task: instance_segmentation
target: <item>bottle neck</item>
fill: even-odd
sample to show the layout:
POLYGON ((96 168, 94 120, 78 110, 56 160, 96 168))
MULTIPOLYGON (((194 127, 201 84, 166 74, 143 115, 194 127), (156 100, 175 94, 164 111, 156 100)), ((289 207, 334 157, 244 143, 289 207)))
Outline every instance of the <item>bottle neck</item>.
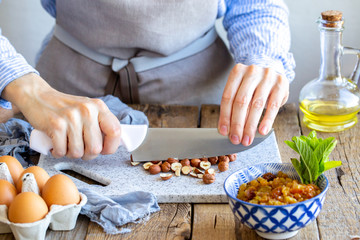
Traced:
POLYGON ((330 80, 341 79, 340 61, 340 57, 342 53, 342 30, 336 30, 329 28, 320 28, 320 36, 321 56, 320 79, 330 80))

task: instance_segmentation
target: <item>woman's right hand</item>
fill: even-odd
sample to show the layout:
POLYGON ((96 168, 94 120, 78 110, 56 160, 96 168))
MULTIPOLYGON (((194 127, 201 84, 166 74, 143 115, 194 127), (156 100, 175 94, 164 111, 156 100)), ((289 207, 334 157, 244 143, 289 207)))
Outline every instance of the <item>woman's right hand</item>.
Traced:
POLYGON ((46 133, 52 140, 53 148, 51 152, 53 156, 59 158, 65 156, 71 158, 81 158, 84 160, 89 160, 94 158, 100 154, 111 154, 115 152, 120 144, 120 122, 111 112, 103 101, 99 99, 94 99, 66 94, 60 92, 52 88, 40 77, 34 73, 30 73, 15 80, 6 86, 1 97, 16 105, 33 127, 46 133))

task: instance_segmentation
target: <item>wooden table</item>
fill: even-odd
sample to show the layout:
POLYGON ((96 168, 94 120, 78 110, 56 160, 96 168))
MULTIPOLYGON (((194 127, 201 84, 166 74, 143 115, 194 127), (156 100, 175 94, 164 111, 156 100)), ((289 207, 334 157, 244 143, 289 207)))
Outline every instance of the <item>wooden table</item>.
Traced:
MULTIPOLYGON (((133 229, 131 233, 120 235, 106 235, 98 225, 89 221, 87 217, 79 216, 75 230, 66 232, 56 232, 48 230, 46 239, 85 239, 89 240, 118 239, 199 239, 212 240, 217 239, 221 240, 240 239, 263 239, 258 237, 255 232, 235 221, 228 204, 198 204, 182 203, 180 204, 160 204, 161 211, 152 215, 150 220, 145 224, 129 224, 125 226, 133 229)), ((318 218, 308 226, 300 231, 293 239, 301 240, 306 239, 351 239, 360 235, 360 134, 360 125, 358 124, 351 129, 340 133, 317 133, 322 139, 333 135, 339 142, 330 157, 333 160, 341 160, 344 164, 335 170, 331 170, 326 173, 331 186, 327 194, 325 204, 318 218)), ((161 106, 146 105, 142 106, 131 106, 145 112, 149 119, 151 127, 216 127, 219 113, 219 106, 210 105, 202 106, 201 111, 196 107, 182 106, 161 106)), ((284 107, 279 114, 274 124, 276 136, 283 162, 290 162, 290 157, 296 157, 296 153, 284 144, 284 140, 290 140, 292 136, 309 133, 309 129, 301 124, 298 110, 294 104, 289 104, 284 107)), ((13 239, 13 234, 0 234, 0 240, 13 239)))

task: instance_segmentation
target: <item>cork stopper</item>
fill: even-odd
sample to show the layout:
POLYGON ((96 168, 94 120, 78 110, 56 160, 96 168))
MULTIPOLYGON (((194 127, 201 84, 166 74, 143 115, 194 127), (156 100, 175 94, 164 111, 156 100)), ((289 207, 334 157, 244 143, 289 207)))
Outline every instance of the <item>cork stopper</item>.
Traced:
POLYGON ((341 11, 333 10, 327 10, 329 11, 325 11, 321 13, 322 19, 328 21, 341 21, 342 19, 342 13, 341 11))
POLYGON ((333 10, 329 10, 321 13, 322 19, 323 20, 328 22, 326 23, 324 23, 324 27, 335 27, 339 26, 339 21, 342 21, 342 13, 341 11, 333 10))

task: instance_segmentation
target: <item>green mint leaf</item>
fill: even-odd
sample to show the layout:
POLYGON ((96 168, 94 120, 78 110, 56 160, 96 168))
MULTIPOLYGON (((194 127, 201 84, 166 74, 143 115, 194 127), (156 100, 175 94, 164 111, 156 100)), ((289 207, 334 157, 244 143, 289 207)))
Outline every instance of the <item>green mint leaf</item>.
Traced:
POLYGON ((299 152, 294 142, 293 142, 286 140, 285 143, 296 152, 299 153, 299 152))
POLYGON ((326 171, 333 168, 338 167, 342 165, 342 162, 340 161, 329 161, 324 163, 325 169, 324 171, 326 171))
POLYGON ((304 182, 304 180, 302 176, 303 176, 301 164, 300 164, 299 160, 298 160, 295 158, 291 158, 291 161, 296 171, 300 177, 301 182, 304 182))
POLYGON ((329 159, 329 156, 335 147, 337 143, 337 141, 333 138, 331 139, 335 141, 333 141, 328 145, 323 154, 324 163, 325 161, 326 163, 329 159))
POLYGON ((316 131, 313 130, 309 133, 308 138, 312 138, 310 139, 314 138, 318 138, 316 136, 316 131))
POLYGON ((311 183, 314 179, 313 178, 312 172, 313 172, 311 168, 312 168, 312 154, 313 152, 310 146, 305 141, 300 138, 294 138, 294 141, 297 148, 301 157, 300 159, 304 164, 309 174, 309 180, 311 183))

